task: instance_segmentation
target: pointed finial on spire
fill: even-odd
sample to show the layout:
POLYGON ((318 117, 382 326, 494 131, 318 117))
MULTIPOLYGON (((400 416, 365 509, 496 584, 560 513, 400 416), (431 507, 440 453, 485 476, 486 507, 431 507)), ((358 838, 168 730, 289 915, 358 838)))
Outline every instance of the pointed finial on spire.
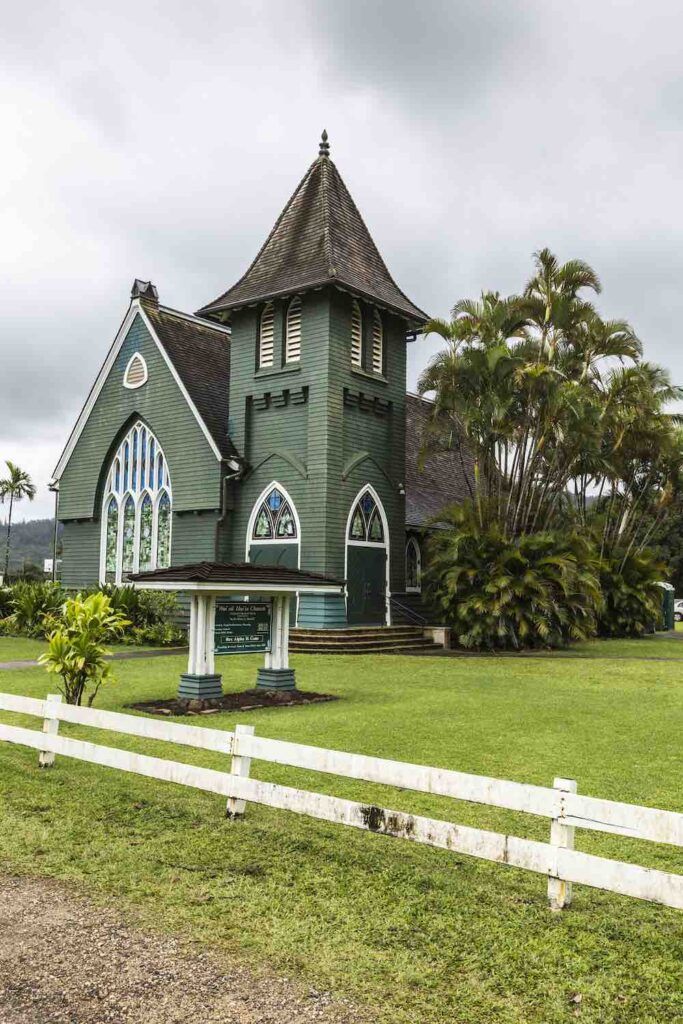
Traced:
POLYGON ((319 156, 329 156, 330 146, 328 140, 328 134, 326 130, 323 130, 319 147, 319 156))

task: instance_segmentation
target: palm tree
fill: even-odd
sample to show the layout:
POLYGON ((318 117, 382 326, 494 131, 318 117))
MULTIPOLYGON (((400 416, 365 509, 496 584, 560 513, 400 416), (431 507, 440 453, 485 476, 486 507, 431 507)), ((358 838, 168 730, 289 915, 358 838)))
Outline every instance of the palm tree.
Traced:
POLYGON ((14 503, 26 498, 32 501, 36 494, 36 488, 28 473, 9 460, 5 462, 10 475, 0 481, 0 501, 4 502, 9 498, 9 507, 7 525, 5 559, 4 574, 6 580, 9 574, 10 542, 13 507, 14 503))

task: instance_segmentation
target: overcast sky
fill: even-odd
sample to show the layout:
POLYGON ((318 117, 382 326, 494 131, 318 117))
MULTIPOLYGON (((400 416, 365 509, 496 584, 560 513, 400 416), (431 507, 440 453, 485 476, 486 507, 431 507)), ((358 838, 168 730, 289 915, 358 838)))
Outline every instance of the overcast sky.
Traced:
MULTIPOLYGON (((506 293, 519 289, 529 274, 531 252, 548 244, 561 258, 580 257, 593 264, 603 280, 602 310, 631 320, 644 342, 647 357, 666 365, 683 385, 683 355, 679 334, 683 320, 683 7, 672 0, 498 0, 202 0, 149 3, 24 0, 4 8, 0 47, 0 284, 0 460, 10 458, 29 471, 40 488, 34 505, 20 505, 19 516, 50 515, 53 503, 45 485, 127 307, 133 277, 152 278, 165 304, 192 312, 235 282, 252 258, 312 158, 323 126, 330 135, 333 156, 397 282, 420 307, 444 316, 457 299, 492 287, 506 293)), ((436 346, 419 341, 410 347, 409 387, 436 346)))

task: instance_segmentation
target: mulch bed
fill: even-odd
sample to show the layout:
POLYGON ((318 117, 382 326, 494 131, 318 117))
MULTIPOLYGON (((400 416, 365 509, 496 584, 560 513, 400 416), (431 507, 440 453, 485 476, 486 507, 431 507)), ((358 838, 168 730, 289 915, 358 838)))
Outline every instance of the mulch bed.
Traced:
POLYGON ((222 711, 247 711, 262 708, 280 708, 338 700, 336 696, 298 690, 273 690, 251 689, 243 692, 226 694, 220 698, 203 700, 174 698, 133 703, 125 706, 133 709, 163 716, 191 716, 216 714, 222 711))

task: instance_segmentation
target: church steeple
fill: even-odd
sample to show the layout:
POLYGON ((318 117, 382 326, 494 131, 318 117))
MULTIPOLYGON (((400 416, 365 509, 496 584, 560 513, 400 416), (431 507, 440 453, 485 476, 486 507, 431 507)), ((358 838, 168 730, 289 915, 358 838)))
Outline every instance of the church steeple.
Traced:
POLYGON ((318 154, 285 207, 260 251, 244 275, 235 285, 197 312, 202 316, 212 316, 244 306, 330 284, 335 285, 408 320, 413 328, 425 322, 428 316, 410 301, 393 280, 350 194, 329 154, 330 147, 327 132, 323 130, 318 154))

